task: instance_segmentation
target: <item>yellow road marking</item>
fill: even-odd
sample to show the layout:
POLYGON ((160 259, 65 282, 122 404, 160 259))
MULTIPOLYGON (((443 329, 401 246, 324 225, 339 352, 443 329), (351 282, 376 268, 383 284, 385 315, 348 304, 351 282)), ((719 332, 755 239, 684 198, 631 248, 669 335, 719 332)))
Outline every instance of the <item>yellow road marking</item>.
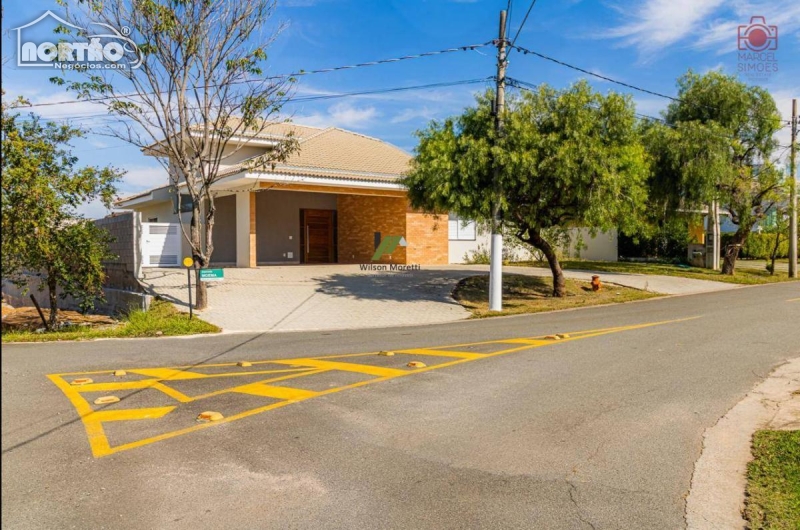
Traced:
POLYGON ((288 387, 274 386, 261 383, 255 383, 241 386, 233 390, 235 392, 258 396, 274 398, 284 400, 297 400, 306 399, 317 396, 318 392, 288 387))
POLYGON ((353 372, 381 377, 390 376, 399 376, 405 374, 406 370, 400 370, 396 369, 373 366, 349 363, 334 362, 303 358, 304 359, 291 359, 287 360, 273 361, 280 364, 299 365, 306 366, 317 369, 353 372))
POLYGON ((165 407, 159 407, 135 409, 107 410, 95 411, 84 418, 84 421, 95 421, 99 423, 103 422, 136 420, 149 419, 157 419, 162 417, 176 408, 176 406, 169 406, 165 407))
POLYGON ((405 350, 394 350, 395 353, 415 355, 450 357, 468 359, 472 360, 484 357, 486 355, 472 352, 445 351, 430 349, 407 349, 405 350))
POLYGON ((414 370, 405 370, 326 360, 353 357, 375 355, 375 352, 253 362, 252 364, 272 364, 298 366, 303 368, 244 372, 234 363, 179 367, 134 369, 129 372, 154 377, 146 380, 111 383, 95 383, 83 386, 72 386, 65 378, 72 375, 109 374, 114 370, 47 375, 49 379, 64 392, 82 419, 93 455, 100 457, 135 448, 247 417, 295 403, 396 378, 529 349, 563 343, 612 333, 686 321, 700 317, 691 317, 683 319, 609 328, 570 332, 570 337, 560 340, 542 340, 543 336, 527 338, 514 338, 438 347, 397 350, 398 354, 439 356, 454 360, 414 370), (82 393, 111 390, 155 388, 182 404, 231 392, 272 398, 280 401, 228 416, 216 422, 196 424, 172 431, 111 447, 103 429, 103 423, 168 417, 177 406, 131 409, 94 410, 82 393), (284 375, 191 397, 168 386, 169 381, 277 373, 294 372, 284 375), (369 379, 317 392, 304 389, 267 384, 329 372, 354 372, 373 377, 369 379), (519 344, 502 350, 484 354, 452 350, 459 347, 484 345, 487 344, 519 344), (232 373, 201 374, 187 370, 211 367, 232 367, 232 373))

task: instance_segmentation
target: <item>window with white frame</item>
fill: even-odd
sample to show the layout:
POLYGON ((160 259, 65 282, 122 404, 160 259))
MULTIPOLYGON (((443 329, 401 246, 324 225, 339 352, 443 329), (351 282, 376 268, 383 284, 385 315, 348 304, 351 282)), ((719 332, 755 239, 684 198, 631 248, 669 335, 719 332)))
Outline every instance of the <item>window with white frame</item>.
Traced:
POLYGON ((475 221, 461 218, 454 214, 449 214, 449 240, 454 241, 476 241, 476 225, 475 221))

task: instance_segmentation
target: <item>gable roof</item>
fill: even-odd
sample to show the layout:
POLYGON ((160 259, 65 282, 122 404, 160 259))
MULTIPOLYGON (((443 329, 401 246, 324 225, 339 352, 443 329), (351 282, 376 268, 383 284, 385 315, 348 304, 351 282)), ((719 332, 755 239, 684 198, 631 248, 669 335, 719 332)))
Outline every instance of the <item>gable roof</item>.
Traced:
MULTIPOLYGON (((253 173, 284 173, 376 181, 392 181, 400 179, 408 170, 411 159, 410 155, 399 148, 378 139, 334 127, 323 129, 314 129, 314 134, 303 136, 310 127, 298 126, 300 134, 296 134, 299 149, 291 154, 286 161, 276 163, 274 168, 259 168, 253 173)), ((252 158, 220 171, 220 176, 232 175, 249 169, 249 163, 252 158)), ((289 127, 295 124, 281 124, 289 127)))

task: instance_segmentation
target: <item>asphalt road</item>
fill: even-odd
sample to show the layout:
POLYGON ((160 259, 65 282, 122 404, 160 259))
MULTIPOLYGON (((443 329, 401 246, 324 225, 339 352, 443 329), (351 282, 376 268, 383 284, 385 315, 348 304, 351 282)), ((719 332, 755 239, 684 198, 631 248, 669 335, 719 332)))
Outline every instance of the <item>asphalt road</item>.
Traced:
POLYGON ((248 528, 564 528, 676 529, 684 527, 684 503, 704 432, 773 368, 800 353, 800 283, 764 286, 573 311, 409 328, 349 331, 3 346, 2 357, 2 523, 4 528, 248 528), (226 421, 202 425, 193 418, 205 409, 224 413, 226 421), (123 401, 99 407, 92 400, 113 393, 123 401), (397 350, 396 356, 340 356, 381 350, 397 350), (78 417, 80 407, 98 411, 86 425, 78 417), (75 387, 73 379, 90 376, 93 387, 75 387), (455 344, 462 346, 399 353, 404 350, 455 344), (543 338, 552 333, 570 333, 563 341, 543 338), (428 368, 407 368, 408 360, 425 362, 428 368), (129 371, 123 378, 109 374, 118 368, 129 371), (237 361, 253 361, 253 367, 234 366, 237 361), (191 365, 171 372, 152 369, 191 365), (283 381, 264 385, 269 376, 283 381), (96 374, 51 375, 91 371, 96 374))

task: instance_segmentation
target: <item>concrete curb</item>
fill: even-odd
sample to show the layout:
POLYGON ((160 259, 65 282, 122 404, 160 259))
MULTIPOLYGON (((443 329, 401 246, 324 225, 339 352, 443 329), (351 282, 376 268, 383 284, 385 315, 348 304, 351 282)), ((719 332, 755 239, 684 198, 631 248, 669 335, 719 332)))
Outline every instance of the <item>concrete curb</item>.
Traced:
POLYGON ((701 456, 696 462, 689 495, 686 502, 686 522, 688 530, 723 530, 744 529, 746 523, 742 516, 745 501, 746 471, 747 464, 751 459, 752 433, 761 428, 785 428, 792 422, 786 418, 788 411, 797 406, 796 399, 792 401, 792 393, 800 388, 800 357, 788 361, 777 368, 742 400, 724 415, 716 424, 705 431, 701 456))

